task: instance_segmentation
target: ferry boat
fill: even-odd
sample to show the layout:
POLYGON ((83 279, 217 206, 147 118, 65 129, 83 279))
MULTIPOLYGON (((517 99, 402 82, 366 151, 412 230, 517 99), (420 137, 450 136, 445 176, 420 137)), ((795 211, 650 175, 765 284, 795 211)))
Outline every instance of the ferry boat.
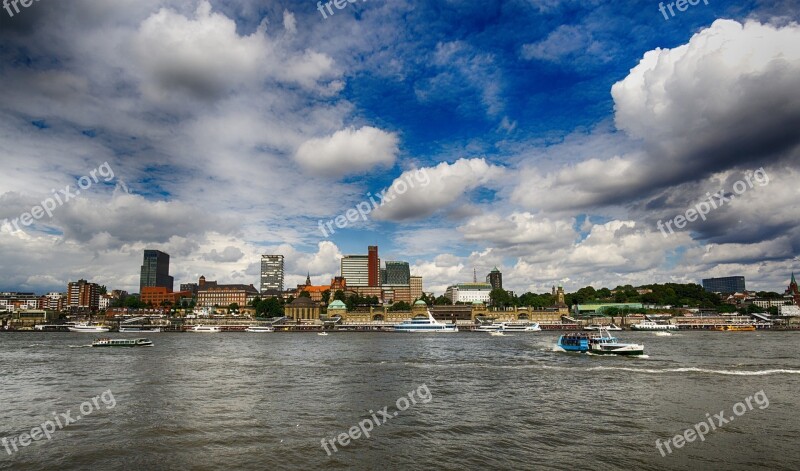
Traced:
POLYGON ((246 331, 244 332, 259 333, 270 333, 275 332, 275 328, 272 326, 250 326, 244 330, 246 331))
POLYGON ((725 325, 718 325, 713 327, 712 330, 717 331, 730 331, 734 332, 747 331, 756 331, 756 327, 751 324, 727 324, 725 325))
POLYGON ((603 329, 610 331, 622 331, 622 328, 612 323, 607 325, 593 324, 588 325, 583 329, 586 331, 599 331, 603 329))
POLYGON ((154 327, 150 328, 146 327, 127 327, 119 326, 119 333, 134 332, 161 333, 163 328, 159 327, 154 327))
POLYGON ((395 331, 400 332, 444 332, 458 332, 457 326, 453 324, 446 324, 435 320, 428 309, 427 315, 418 315, 411 319, 403 322, 394 326, 395 331))
POLYGON ((146 338, 128 339, 99 338, 92 342, 92 347, 133 347, 146 346, 153 347, 153 342, 146 338))
POLYGON ((649 320, 645 320, 637 324, 632 324, 631 327, 632 330, 647 331, 670 330, 678 330, 678 326, 674 324, 660 324, 649 320))
POLYGON ((593 332, 589 333, 583 332, 565 334, 560 337, 557 344, 560 348, 568 352, 577 352, 584 353, 589 352, 604 355, 610 354, 617 355, 644 355, 644 345, 623 343, 616 338, 610 335, 605 329, 601 329, 598 333, 593 332))
POLYGON ((83 322, 85 323, 79 323, 67 326, 69 331, 73 332, 94 333, 98 333, 109 332, 110 328, 97 324, 90 324, 83 322))
POLYGON ((476 332, 488 332, 490 333, 499 331, 501 328, 501 324, 484 324, 473 330, 476 332))
POLYGON ((500 331, 505 332, 537 332, 542 330, 538 323, 518 322, 504 322, 500 324, 500 331))
POLYGON ((644 347, 642 344, 624 343, 619 341, 604 329, 601 329, 598 337, 591 338, 589 344, 589 352, 602 355, 644 355, 644 347))
POLYGON ((215 326, 195 325, 190 331, 190 332, 201 333, 217 333, 221 332, 221 328, 219 326, 215 326))

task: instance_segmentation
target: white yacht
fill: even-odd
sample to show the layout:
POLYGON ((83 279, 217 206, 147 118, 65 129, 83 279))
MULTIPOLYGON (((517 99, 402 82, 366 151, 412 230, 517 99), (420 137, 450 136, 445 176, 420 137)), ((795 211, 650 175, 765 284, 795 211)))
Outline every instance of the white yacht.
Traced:
POLYGON ((394 326, 395 331, 400 332, 432 332, 436 333, 441 332, 458 332, 458 327, 454 324, 448 324, 440 322, 434 319, 429 310, 428 310, 426 315, 418 315, 411 319, 403 322, 394 326))
POLYGON ((538 323, 518 322, 504 322, 500 324, 500 331, 505 332, 537 332, 542 330, 538 323))
POLYGON ((97 324, 90 324, 83 322, 85 323, 79 323, 72 325, 68 325, 69 331, 74 332, 96 333, 103 332, 109 332, 110 328, 97 324))
POLYGON ((650 331, 659 331, 674 330, 678 330, 678 326, 673 324, 660 324, 653 321, 645 320, 639 323, 631 325, 631 330, 650 331))
POLYGON ((589 339, 589 347, 588 351, 594 354, 605 355, 622 355, 629 356, 634 355, 638 356, 644 354, 644 346, 641 344, 625 343, 621 342, 616 338, 610 335, 606 329, 599 329, 600 335, 589 339))
POLYGON ((275 331, 275 328, 272 326, 250 326, 244 331, 254 333, 271 333, 275 331))
POLYGON ((221 332, 221 328, 219 326, 215 326, 195 325, 190 331, 190 332, 201 333, 217 333, 221 332))

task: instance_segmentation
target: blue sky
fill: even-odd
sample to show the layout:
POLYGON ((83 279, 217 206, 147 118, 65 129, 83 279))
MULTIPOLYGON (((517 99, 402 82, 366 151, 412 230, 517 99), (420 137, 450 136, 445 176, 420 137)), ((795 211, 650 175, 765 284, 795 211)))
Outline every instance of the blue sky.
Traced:
POLYGON ((172 254, 172 274, 182 283, 201 276, 226 282, 257 283, 259 254, 282 253, 287 257, 287 285, 302 282, 309 271, 317 284, 337 275, 339 257, 378 244, 382 259, 408 260, 429 291, 441 293, 448 284, 471 279, 474 267, 482 278, 494 265, 502 269, 507 286, 517 291, 545 291, 554 283, 568 289, 654 282, 695 282, 706 276, 743 274, 755 288, 782 289, 795 265, 799 245, 797 191, 800 48, 797 5, 790 1, 701 2, 665 21, 657 2, 610 2, 570 0, 357 2, 325 19, 312 1, 120 1, 112 7, 98 0, 37 4, 12 16, 0 10, 0 154, 7 170, 0 178, 0 260, 0 290, 62 291, 67 281, 83 277, 112 287, 135 291, 143 248, 159 248, 172 254), (363 220, 324 238, 317 227, 416 171, 426 171, 431 184, 406 192, 363 220), (50 195, 107 161, 116 175, 18 231, 11 224, 50 195), (760 169, 770 180, 752 185, 733 202, 671 234, 660 231, 656 223, 684 214, 711 192, 726 189, 760 169))

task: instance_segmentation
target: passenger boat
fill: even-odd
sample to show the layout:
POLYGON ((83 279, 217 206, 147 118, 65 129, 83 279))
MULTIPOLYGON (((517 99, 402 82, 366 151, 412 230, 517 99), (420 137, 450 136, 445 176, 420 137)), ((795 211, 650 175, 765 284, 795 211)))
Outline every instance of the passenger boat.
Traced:
POLYGON ((84 322, 67 326, 69 331, 73 332, 96 333, 109 332, 110 328, 97 324, 89 324, 84 322))
POLYGON ((139 332, 158 333, 162 332, 161 327, 154 327, 150 328, 146 327, 127 327, 119 326, 119 333, 134 332, 139 332))
POLYGON ((616 338, 610 335, 605 329, 601 329, 598 333, 593 332, 589 333, 583 332, 563 334, 558 341, 557 346, 568 352, 578 352, 583 353, 590 352, 594 354, 606 355, 610 354, 617 355, 644 355, 644 347, 640 344, 630 344, 621 342, 616 338))
POLYGON ((190 331, 190 332, 201 333, 217 333, 221 332, 221 328, 219 326, 215 326, 195 325, 190 331))
POLYGON ((730 331, 734 332, 747 331, 756 331, 756 327, 751 324, 727 324, 725 325, 718 325, 713 327, 712 330, 717 331, 730 331))
POLYGON ((639 323, 631 325, 632 330, 648 331, 669 330, 678 330, 678 326, 674 324, 662 324, 658 323, 649 320, 645 320, 639 323))
POLYGON ((501 329, 501 324, 484 324, 473 330, 476 332, 495 332, 501 329))
POLYGON ((272 326, 250 326, 244 330, 247 332, 256 333, 271 333, 275 331, 275 328, 272 326))
POLYGON ((428 310, 426 315, 418 315, 411 319, 403 322, 394 326, 395 331, 400 332, 427 332, 436 333, 440 332, 445 333, 454 332, 458 332, 458 327, 453 324, 448 324, 440 322, 434 319, 429 310, 428 310))
POLYGON ((99 338, 92 342, 92 347, 135 347, 146 346, 153 347, 153 342, 146 338, 126 339, 99 338))
POLYGON ((622 328, 612 323, 607 325, 593 324, 587 325, 583 330, 590 331, 599 331, 603 329, 610 331, 622 331, 622 328))
POLYGON ((504 322, 500 324, 500 331, 505 332, 537 332, 542 330, 538 323, 518 322, 504 322))
POLYGON ((601 329, 598 337, 591 338, 589 344, 589 352, 594 354, 607 355, 644 355, 644 347, 642 344, 624 343, 619 341, 604 329, 601 329))

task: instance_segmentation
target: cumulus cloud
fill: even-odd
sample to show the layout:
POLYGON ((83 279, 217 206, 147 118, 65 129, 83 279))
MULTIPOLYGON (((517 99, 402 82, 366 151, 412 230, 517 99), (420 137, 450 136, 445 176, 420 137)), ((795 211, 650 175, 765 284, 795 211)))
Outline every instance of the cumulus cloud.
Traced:
POLYGON ((451 164, 443 162, 434 167, 417 169, 405 172, 393 182, 387 194, 389 201, 374 212, 373 217, 382 220, 403 220, 423 218, 462 199, 466 193, 479 187, 494 185, 505 172, 504 168, 488 163, 484 158, 466 159, 462 158, 451 164), (402 182, 413 181, 417 183, 413 186, 402 182))
POLYGON ((306 169, 314 174, 338 177, 350 174, 358 174, 377 166, 392 166, 399 151, 398 145, 399 140, 396 134, 387 132, 370 126, 365 126, 357 130, 352 127, 338 131, 332 135, 321 138, 310 139, 300 145, 295 155, 295 160, 306 169))
POLYGON ((233 246, 228 246, 219 252, 217 249, 213 249, 204 257, 210 261, 220 263, 230 263, 239 261, 245 254, 238 248, 233 246))

